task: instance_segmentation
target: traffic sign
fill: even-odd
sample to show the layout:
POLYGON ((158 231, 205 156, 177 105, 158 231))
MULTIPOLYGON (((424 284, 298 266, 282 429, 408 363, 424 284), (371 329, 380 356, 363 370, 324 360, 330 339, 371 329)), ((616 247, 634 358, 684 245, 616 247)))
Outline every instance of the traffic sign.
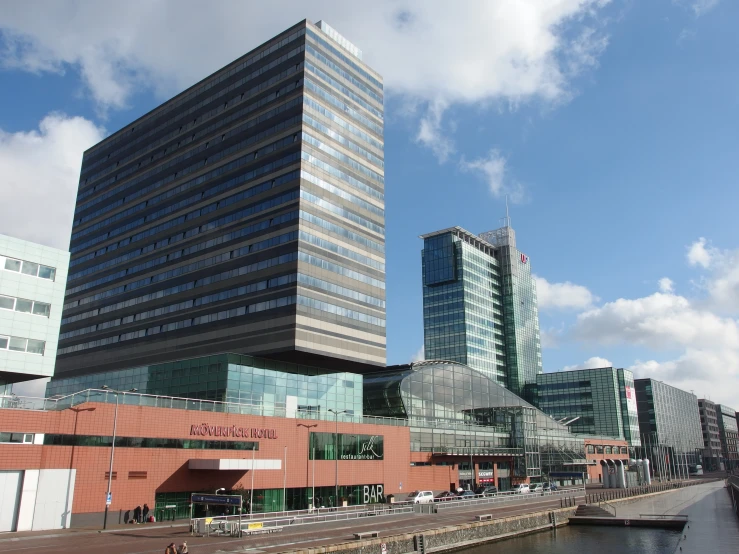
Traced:
POLYGON ((108 492, 106 496, 106 506, 110 506, 112 502, 112 493, 108 492))
POLYGON ((387 548, 386 543, 381 543, 381 554, 387 554, 387 548))

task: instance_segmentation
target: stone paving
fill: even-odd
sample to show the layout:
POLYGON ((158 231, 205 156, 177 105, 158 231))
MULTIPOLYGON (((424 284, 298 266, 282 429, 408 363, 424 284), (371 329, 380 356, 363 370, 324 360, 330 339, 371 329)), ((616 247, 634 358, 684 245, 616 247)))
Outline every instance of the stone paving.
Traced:
POLYGON ((712 482, 629 502, 617 504, 617 516, 635 518, 641 514, 658 515, 672 515, 676 514, 687 515, 689 519, 675 553, 690 554, 722 554, 739 553, 739 520, 733 511, 730 499, 723 482, 712 482))

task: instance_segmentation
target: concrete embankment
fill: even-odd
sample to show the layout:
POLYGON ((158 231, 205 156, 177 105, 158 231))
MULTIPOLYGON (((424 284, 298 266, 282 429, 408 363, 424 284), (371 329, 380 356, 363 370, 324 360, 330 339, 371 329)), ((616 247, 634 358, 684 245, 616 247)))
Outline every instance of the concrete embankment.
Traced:
MULTIPOLYGON (((522 515, 441 527, 436 529, 393 535, 383 536, 380 527, 380 538, 366 539, 337 543, 326 546, 292 550, 285 554, 420 554, 456 550, 488 542, 499 541, 527 534, 549 530, 568 524, 570 518, 575 515, 576 506, 567 508, 550 509, 539 512, 522 515)), ((642 494, 627 494, 625 490, 623 498, 609 498, 609 503, 614 504, 629 503, 639 499, 667 494, 684 488, 687 483, 677 487, 669 486, 657 486, 641 490, 642 494)))
POLYGON ((329 546, 292 551, 292 554, 322 554, 326 553, 349 554, 400 554, 440 552, 463 548, 487 542, 502 540, 513 537, 546 530, 565 525, 576 510, 574 507, 498 519, 451 526, 424 531, 418 534, 410 533, 372 539, 367 539, 335 544, 329 546))

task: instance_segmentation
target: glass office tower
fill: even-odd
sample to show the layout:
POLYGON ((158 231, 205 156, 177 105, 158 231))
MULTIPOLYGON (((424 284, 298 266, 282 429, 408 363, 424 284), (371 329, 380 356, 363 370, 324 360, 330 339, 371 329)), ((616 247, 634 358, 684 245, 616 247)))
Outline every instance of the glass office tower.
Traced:
POLYGON ((640 446, 640 438, 636 397, 634 387, 633 373, 629 370, 607 367, 603 368, 556 372, 537 375, 536 400, 535 405, 544 412, 568 424, 573 433, 613 437, 626 440, 631 447, 640 446))
POLYGON ((71 240, 71 258, 56 370, 59 378, 229 352, 273 358, 335 370, 361 372, 365 367, 385 365, 385 312, 383 78, 362 61, 361 51, 324 23, 300 22, 102 141, 84 153, 71 240))
POLYGON ((678 463, 677 458, 684 454, 690 464, 700 463, 700 454, 703 448, 703 442, 697 397, 693 394, 653 379, 634 379, 636 393, 638 418, 642 444, 647 451, 667 447, 673 454, 668 463, 673 465, 678 463))
POLYGON ((533 399, 529 388, 536 384, 536 377, 542 370, 536 291, 528 257, 515 248, 515 233, 508 225, 501 229, 478 236, 458 227, 423 235, 424 247, 422 254, 424 317, 424 342, 426 358, 448 360, 466 364, 484 373, 520 396, 533 399))

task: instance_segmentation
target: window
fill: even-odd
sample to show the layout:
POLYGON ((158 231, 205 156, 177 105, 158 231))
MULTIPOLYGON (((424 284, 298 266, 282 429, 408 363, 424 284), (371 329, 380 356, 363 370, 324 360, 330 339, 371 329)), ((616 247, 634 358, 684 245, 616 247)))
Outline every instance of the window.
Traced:
POLYGON ((24 274, 45 279, 54 280, 56 271, 55 268, 27 261, 24 261, 11 258, 5 258, 4 269, 9 271, 20 272, 24 274))
POLYGON ((36 354, 43 355, 45 347, 45 341, 30 339, 29 338, 27 346, 27 352, 32 354, 36 354))
POLYGON ((22 266, 21 273, 33 276, 38 276, 39 264, 34 263, 32 262, 24 261, 22 266))
POLYGON ((604 454, 612 454, 612 447, 610 446, 605 446, 604 449, 604 454))
POLYGON ((55 268, 49 267, 50 266, 41 265, 39 269, 38 277, 41 278, 51 280, 53 281, 55 278, 55 268))
POLYGON ((0 309, 4 309, 13 310, 24 313, 31 313, 35 315, 40 315, 48 318, 50 314, 50 304, 24 299, 16 298, 5 296, 0 296, 0 309))
POLYGON ((9 350, 16 351, 25 352, 27 343, 27 339, 14 337, 10 337, 9 350))
POLYGON ((0 432, 0 443, 32 444, 34 436, 33 434, 24 433, 20 433, 0 432))
POLYGON ((593 454, 595 453, 595 449, 594 445, 587 445, 587 453, 589 454, 593 454))
POLYGON ((49 317, 50 313, 50 304, 39 302, 34 302, 33 311, 31 312, 35 315, 39 315, 49 317))
POLYGON ((30 313, 32 310, 33 302, 29 300, 17 299, 16 302, 16 308, 15 306, 16 311, 26 313, 30 313))
POLYGON ((45 350, 45 341, 15 337, 0 336, 0 349, 21 352, 27 352, 27 353, 43 355, 45 350))

